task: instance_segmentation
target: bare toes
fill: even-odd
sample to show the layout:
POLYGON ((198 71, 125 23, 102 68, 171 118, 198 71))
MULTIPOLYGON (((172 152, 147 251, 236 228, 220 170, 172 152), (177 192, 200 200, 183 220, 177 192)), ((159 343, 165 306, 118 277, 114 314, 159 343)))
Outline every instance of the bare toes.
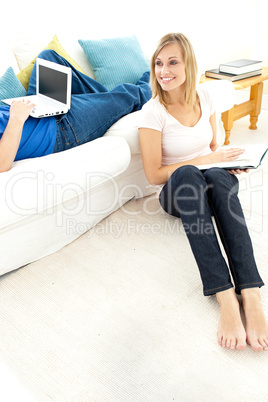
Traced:
POLYGON ((236 346, 236 340, 232 340, 234 341, 231 341, 229 348, 230 346, 230 349, 235 350, 236 346))
POLYGON ((259 339, 259 342, 262 347, 263 350, 268 350, 268 347, 265 339, 259 339))
POLYGON ((245 341, 244 340, 242 341, 238 341, 236 347, 238 350, 242 350, 246 348, 246 344, 247 345, 245 341))
POLYGON ((257 341, 251 342, 250 341, 248 342, 252 349, 256 351, 261 351, 263 350, 263 346, 257 341))

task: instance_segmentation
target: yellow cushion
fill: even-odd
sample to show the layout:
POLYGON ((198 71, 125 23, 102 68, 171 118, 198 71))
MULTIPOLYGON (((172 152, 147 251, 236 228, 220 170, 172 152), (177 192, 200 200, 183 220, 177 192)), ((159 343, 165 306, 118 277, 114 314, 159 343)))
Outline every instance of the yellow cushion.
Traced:
MULTIPOLYGON (((85 74, 86 74, 83 70, 68 53, 67 53, 58 40, 57 36, 55 35, 51 41, 43 50, 48 49, 54 50, 55 51, 61 56, 67 60, 71 65, 79 71, 85 74)), ((31 74, 37 55, 31 62, 28 66, 21 70, 17 75, 17 77, 27 91, 31 74)))

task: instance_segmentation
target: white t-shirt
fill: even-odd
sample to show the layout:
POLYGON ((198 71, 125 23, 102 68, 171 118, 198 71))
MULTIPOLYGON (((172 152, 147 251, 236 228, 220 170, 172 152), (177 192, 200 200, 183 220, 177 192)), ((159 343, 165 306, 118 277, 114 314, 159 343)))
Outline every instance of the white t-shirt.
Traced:
POLYGON ((205 90, 198 89, 198 94, 200 99, 201 113, 201 117, 195 126, 191 127, 184 126, 169 113, 164 106, 159 101, 157 97, 148 101, 143 107, 140 113, 139 124, 139 128, 149 128, 162 132, 162 165, 168 165, 196 158, 196 157, 205 155, 211 152, 209 146, 212 140, 213 133, 209 119, 215 110, 212 99, 205 90))

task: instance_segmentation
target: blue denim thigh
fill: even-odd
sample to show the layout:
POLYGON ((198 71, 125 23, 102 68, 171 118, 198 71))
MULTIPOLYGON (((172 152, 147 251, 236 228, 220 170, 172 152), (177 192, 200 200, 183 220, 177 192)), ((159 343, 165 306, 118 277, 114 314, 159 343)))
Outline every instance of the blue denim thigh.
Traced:
POLYGON ((81 145, 78 137, 74 128, 70 123, 66 115, 62 115, 62 116, 56 118, 56 122, 57 132, 55 145, 53 151, 53 153, 55 153, 70 149, 76 146, 81 145))

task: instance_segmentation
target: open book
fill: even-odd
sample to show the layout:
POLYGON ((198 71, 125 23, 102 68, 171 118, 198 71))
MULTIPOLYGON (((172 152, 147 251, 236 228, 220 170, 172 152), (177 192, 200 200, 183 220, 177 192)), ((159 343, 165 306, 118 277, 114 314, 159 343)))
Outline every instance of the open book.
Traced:
MULTIPOLYGON (((245 152, 237 159, 233 161, 227 162, 222 162, 197 166, 200 170, 204 170, 213 167, 219 167, 227 169, 255 169, 260 166, 261 163, 268 149, 268 143, 264 144, 255 144, 239 145, 227 146, 230 148, 240 148, 245 149, 245 152)), ((216 153, 220 149, 228 149, 225 145, 224 147, 219 147, 216 153)))

